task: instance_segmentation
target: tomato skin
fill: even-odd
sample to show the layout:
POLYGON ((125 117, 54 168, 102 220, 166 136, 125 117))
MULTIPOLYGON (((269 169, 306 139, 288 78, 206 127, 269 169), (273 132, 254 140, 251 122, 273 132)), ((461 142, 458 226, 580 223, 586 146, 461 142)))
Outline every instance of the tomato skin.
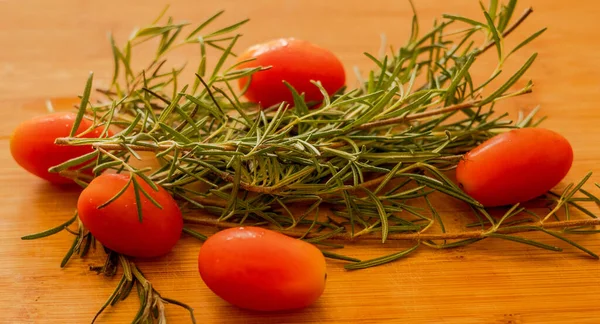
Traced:
POLYGON ((247 77, 238 79, 239 88, 244 89, 250 79, 250 84, 245 95, 250 102, 259 103, 264 108, 279 104, 284 101, 293 105, 293 98, 290 91, 283 82, 284 80, 294 87, 299 94, 305 93, 305 101, 317 103, 323 101, 323 96, 317 87, 309 81, 320 81, 330 96, 345 85, 346 79, 344 68, 339 59, 330 51, 304 40, 292 38, 280 38, 252 46, 239 56, 238 62, 252 58, 256 60, 240 64, 239 69, 256 67, 260 66, 265 67, 271 66, 270 69, 257 72, 252 75, 251 79, 247 77))
POLYGON ((271 230, 254 227, 240 227, 223 230, 217 233, 204 242, 199 252, 198 261, 199 272, 206 285, 217 295, 226 301, 238 307, 258 311, 276 311, 298 309, 309 306, 318 299, 325 289, 326 273, 326 264, 323 254, 315 247, 308 243, 271 230))
POLYGON ((95 178, 82 192, 78 200, 77 206, 79 217, 83 224, 98 241, 111 250, 133 257, 150 258, 164 255, 171 251, 179 239, 183 228, 183 221, 181 212, 176 202, 166 190, 159 186, 159 191, 155 191, 141 179, 137 177, 137 181, 146 192, 162 206, 161 210, 140 192, 140 197, 142 204, 142 222, 139 221, 133 184, 129 185, 125 192, 118 198, 99 210, 98 207, 117 194, 129 181, 130 175, 105 173, 95 178))
MULTIPOLYGON (((76 117, 76 113, 66 112, 60 112, 36 117, 26 121, 17 126, 13 132, 10 139, 10 149, 14 160, 25 170, 35 175, 52 183, 61 184, 73 183, 73 181, 56 173, 49 173, 48 169, 70 159, 92 152, 93 148, 90 146, 62 146, 54 144, 55 139, 61 137, 68 137, 76 117)), ((92 126, 92 122, 83 118, 76 134, 79 134, 92 126)), ((87 138, 96 138, 101 135, 103 128, 99 127, 81 137, 87 138)), ((74 170, 78 167, 74 167, 69 170, 74 170)), ((109 132, 109 136, 113 135, 109 132)))
POLYGON ((559 183, 566 175, 571 167, 573 159, 573 151, 569 142, 561 135, 553 131, 540 128, 524 128, 514 130, 492 137, 469 152, 464 157, 458 164, 456 171, 456 177, 460 185, 466 193, 484 205, 489 207, 515 204, 533 199, 547 192, 559 183))

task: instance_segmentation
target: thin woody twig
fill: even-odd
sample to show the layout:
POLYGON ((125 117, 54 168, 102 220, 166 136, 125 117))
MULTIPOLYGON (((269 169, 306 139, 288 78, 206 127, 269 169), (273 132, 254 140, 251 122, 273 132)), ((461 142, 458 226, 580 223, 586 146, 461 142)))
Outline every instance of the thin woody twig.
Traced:
MULTIPOLYGON (((404 234, 398 233, 390 233, 387 238, 389 240, 409 240, 413 241, 424 240, 448 240, 459 239, 486 238, 487 231, 465 231, 467 232, 443 233, 408 233, 404 234)), ((536 226, 543 229, 560 228, 567 228, 583 226, 593 226, 600 225, 600 219, 583 219, 579 220, 558 221, 549 223, 539 223, 526 227, 529 229, 520 229, 500 228, 494 233, 502 233, 502 234, 527 232, 534 231, 536 226)), ((219 228, 230 228, 242 226, 238 223, 226 222, 220 222, 215 218, 191 216, 184 216, 184 221, 194 224, 219 228)), ((302 237, 309 238, 321 235, 323 233, 309 233, 307 236, 304 231, 292 230, 280 230, 282 233, 292 237, 302 237)), ((352 241, 358 239, 352 236, 348 233, 333 234, 329 239, 336 240, 352 241)), ((381 240, 381 232, 373 232, 368 235, 361 236, 361 239, 372 240, 381 240)))

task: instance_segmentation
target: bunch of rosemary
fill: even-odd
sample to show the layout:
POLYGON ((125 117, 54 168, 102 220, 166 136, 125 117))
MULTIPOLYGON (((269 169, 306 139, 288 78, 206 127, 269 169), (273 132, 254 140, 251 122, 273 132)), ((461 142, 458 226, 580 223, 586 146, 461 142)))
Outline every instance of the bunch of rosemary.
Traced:
MULTIPOLYGON (((321 246, 332 245, 325 240, 369 238, 413 240, 413 248, 371 260, 360 260, 323 249, 324 256, 348 261, 345 269, 359 269, 383 264, 403 257, 423 245, 436 248, 453 248, 492 238, 509 240, 555 251, 561 248, 513 235, 517 232, 538 231, 566 242, 596 258, 596 254, 566 237, 566 233, 577 234, 598 232, 593 226, 600 224, 595 215, 579 202, 600 202, 598 198, 582 188, 592 174, 558 194, 550 192, 547 196, 549 211, 545 216, 515 204, 499 217, 463 192, 447 175, 464 153, 496 134, 515 128, 537 126, 543 119, 534 120, 538 108, 514 122, 493 109, 497 102, 532 92, 531 80, 522 89, 512 89, 533 63, 538 54, 532 54, 521 67, 511 72, 503 70, 505 62, 546 30, 537 31, 510 50, 503 41, 533 12, 529 8, 519 16, 514 15, 517 0, 510 0, 506 5, 491 0, 478 19, 446 14, 422 35, 415 11, 412 22, 412 31, 405 44, 378 57, 365 53, 374 66, 364 77, 358 72, 358 86, 327 94, 318 81, 314 82, 326 99, 315 109, 309 109, 302 95, 287 83, 295 100, 262 110, 242 100, 244 89, 236 91, 236 80, 269 68, 241 69, 227 63, 235 56, 234 48, 241 35, 237 32, 248 20, 208 31, 222 14, 218 13, 190 30, 188 23, 175 23, 171 17, 161 24, 165 11, 149 26, 136 30, 121 48, 111 36, 114 65, 114 75, 109 89, 96 89, 103 99, 91 101, 93 76, 87 80, 72 135, 83 117, 93 120, 94 126, 115 127, 120 131, 106 139, 60 138, 56 142, 63 145, 93 145, 98 150, 52 168, 57 173, 86 161, 96 174, 110 169, 118 171, 128 170, 162 186, 180 201, 185 212, 186 232, 202 240, 207 238, 191 228, 194 224, 231 227, 243 224, 268 227, 321 246), (430 198, 440 194, 463 202, 479 221, 471 225, 481 230, 447 234, 444 224, 445 215, 438 213, 430 198), (182 46, 195 46, 200 50, 193 83, 180 86, 181 75, 187 72, 186 66, 167 68, 167 54, 182 46), (471 78, 471 68, 481 55, 490 50, 496 50, 497 66, 488 79, 478 83, 471 78), (132 62, 133 51, 142 44, 156 44, 156 55, 143 70, 135 71, 132 62), (152 152, 155 167, 137 167, 142 151, 152 152), (590 219, 571 219, 569 208, 581 210, 590 219), (208 62, 211 50, 220 55, 215 62, 208 62), (435 233, 428 231, 434 224, 441 230, 435 233), (557 212, 564 208, 562 219, 557 212)), ((156 317, 163 302, 174 302, 191 310, 187 305, 160 297, 130 260, 117 256, 125 271, 119 285, 107 303, 113 304, 127 296, 133 285, 137 285, 142 303, 136 321, 156 317)), ((93 239, 80 224, 73 247, 63 262, 63 267, 74 251, 86 252, 93 239)), ((27 238, 38 238, 58 232, 76 221, 75 217, 56 228, 27 238)), ((107 263, 116 264, 114 252, 109 252, 107 263)), ((77 180, 84 187, 89 179, 80 176, 77 180)))

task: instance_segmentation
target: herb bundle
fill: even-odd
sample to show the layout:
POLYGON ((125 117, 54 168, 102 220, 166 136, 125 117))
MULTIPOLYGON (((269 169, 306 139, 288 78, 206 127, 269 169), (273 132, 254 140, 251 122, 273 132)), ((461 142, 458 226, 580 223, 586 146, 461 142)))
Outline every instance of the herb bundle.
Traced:
MULTIPOLYGON (((329 240, 412 240, 415 244, 409 249, 371 260, 360 260, 323 249, 324 256, 347 261, 345 269, 352 270, 380 265, 405 257, 420 247, 451 248, 491 239, 504 239, 558 252, 561 248, 515 235, 520 232, 537 231, 566 242, 597 259, 598 255, 568 238, 566 234, 595 233, 599 220, 582 202, 600 203, 599 199, 583 188, 591 174, 560 193, 548 192, 546 199, 550 211, 543 215, 516 204, 498 216, 464 193, 448 176, 465 153, 487 139, 514 128, 536 127, 544 118, 535 118, 539 108, 513 122, 508 115, 495 112, 496 103, 532 92, 533 84, 530 80, 523 88, 513 89, 536 59, 535 52, 515 71, 504 70, 505 62, 546 30, 542 28, 510 49, 503 42, 532 12, 531 8, 515 16, 516 0, 503 4, 491 0, 478 19, 446 14, 423 34, 415 11, 411 33, 404 45, 377 56, 365 52, 373 67, 369 72, 357 72, 358 86, 328 94, 318 81, 313 82, 326 98, 314 108, 288 83, 294 101, 263 109, 242 99, 245 89, 237 90, 234 82, 270 67, 240 69, 228 63, 236 55, 235 47, 246 20, 228 26, 213 28, 223 11, 196 26, 176 22, 164 12, 149 26, 136 30, 122 47, 111 37, 115 71, 109 88, 94 91, 102 97, 93 101, 93 74, 88 78, 79 107, 78 121, 88 117, 97 126, 118 130, 114 136, 98 139, 71 137, 56 139, 60 145, 94 145, 96 151, 51 168, 86 186, 90 178, 65 170, 83 162, 96 173, 129 171, 168 190, 180 202, 186 223, 185 232, 203 241, 207 237, 194 229, 196 225, 231 227, 243 225, 264 226, 327 248, 329 240), (430 197, 437 195, 462 202, 478 221, 468 226, 480 229, 447 233, 444 223, 447 216, 437 211, 430 197), (190 72, 187 66, 168 68, 168 53, 185 45, 199 48, 197 68, 190 72), (497 57, 497 65, 486 80, 476 82, 471 75, 474 64, 486 52, 497 57), (140 45, 156 44, 156 56, 139 71, 135 70, 132 57, 140 45), (574 207, 590 218, 572 219, 569 211, 574 207), (184 73, 194 74, 194 83, 181 85, 184 73), (209 62, 211 50, 219 53, 217 61, 209 62)), ((122 281, 102 309, 126 297, 135 285, 142 303, 136 321, 152 318, 164 318, 164 303, 175 303, 191 310, 187 305, 160 296, 131 261, 110 251, 106 265, 95 270, 114 275, 118 262, 124 270, 122 281)), ((84 256, 94 238, 80 225, 72 247, 62 265, 76 252, 84 256)), ((52 235, 78 221, 76 216, 57 228, 24 238, 30 239, 52 235)))

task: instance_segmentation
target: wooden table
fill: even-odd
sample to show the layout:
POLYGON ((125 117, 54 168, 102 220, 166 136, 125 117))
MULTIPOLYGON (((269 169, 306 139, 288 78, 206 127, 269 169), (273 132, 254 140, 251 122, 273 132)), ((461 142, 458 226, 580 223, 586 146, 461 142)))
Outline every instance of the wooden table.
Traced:
MULTIPOLYGON (((88 265, 102 261, 100 252, 86 259, 74 258, 64 270, 58 266, 72 239, 68 232, 38 241, 20 241, 21 236, 46 229, 68 219, 75 205, 78 191, 55 188, 22 171, 11 158, 8 147, 9 134, 19 122, 44 112, 46 99, 80 95, 89 70, 94 71, 98 82, 108 82, 112 71, 112 59, 106 36, 109 29, 122 41, 135 26, 149 23, 163 7, 162 1, 2 0, 0 4, 0 166, 0 214, 0 307, 2 323, 88 323, 110 294, 118 279, 107 279, 88 271, 88 265)), ((491 240, 464 248, 445 251, 423 249, 409 258, 379 267, 353 272, 345 271, 341 262, 330 261, 327 289, 319 302, 305 310, 282 314, 255 314, 234 308, 217 298, 205 287, 196 270, 196 257, 201 243, 185 236, 171 254, 153 263, 143 262, 138 264, 162 294, 190 303, 200 323, 304 323, 308 322, 415 323, 600 323, 600 263, 561 242, 552 242, 566 249, 562 254, 511 243, 491 240)), ((592 182, 600 182, 599 119, 600 61, 599 22, 600 4, 583 0, 559 1, 526 0, 519 3, 518 12, 531 5, 536 11, 512 37, 518 41, 546 25, 548 32, 510 60, 522 64, 533 50, 540 54, 527 76, 535 81, 534 93, 510 101, 501 108, 515 114, 517 110, 541 105, 543 115, 550 116, 544 126, 561 132, 573 144, 576 162, 562 185, 578 180, 588 171, 595 171, 592 182)), ((403 44, 409 32, 411 12, 407 1, 381 0, 197 1, 173 1, 170 12, 175 18, 197 22, 220 9, 226 9, 225 22, 252 18, 238 48, 271 38, 290 35, 310 40, 333 50, 343 60, 353 81, 352 66, 368 67, 363 51, 377 53, 382 32, 392 44, 403 44)), ((478 3, 466 0, 449 2, 415 0, 424 29, 444 12, 474 16, 481 14, 478 3)), ((361 258, 383 255, 405 247, 405 243, 377 244, 356 243, 346 247, 345 253, 361 258)), ((99 320, 103 323, 126 323, 137 310, 137 299, 133 297, 106 312, 99 320)), ((176 323, 188 323, 186 311, 168 305, 168 318, 176 323)), ((590 236, 581 239, 593 251, 600 252, 600 236, 590 236)), ((443 213, 461 215, 450 205, 443 213)))

